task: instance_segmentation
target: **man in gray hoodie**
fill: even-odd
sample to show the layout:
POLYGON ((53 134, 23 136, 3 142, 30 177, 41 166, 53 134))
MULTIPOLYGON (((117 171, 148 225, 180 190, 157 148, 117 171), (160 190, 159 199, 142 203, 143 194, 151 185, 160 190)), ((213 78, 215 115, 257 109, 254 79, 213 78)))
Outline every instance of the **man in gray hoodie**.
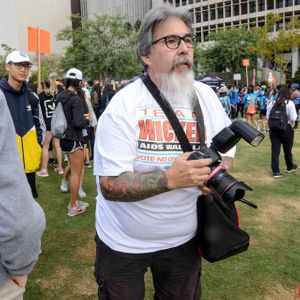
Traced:
POLYGON ((16 138, 16 134, 11 116, 4 95, 0 89, 0 156, 1 160, 0 177, 0 300, 16 300, 23 299, 27 279, 27 275, 32 269, 38 258, 41 248, 41 236, 45 227, 45 217, 43 211, 37 202, 33 199, 30 187, 26 179, 24 170, 17 147, 16 138))

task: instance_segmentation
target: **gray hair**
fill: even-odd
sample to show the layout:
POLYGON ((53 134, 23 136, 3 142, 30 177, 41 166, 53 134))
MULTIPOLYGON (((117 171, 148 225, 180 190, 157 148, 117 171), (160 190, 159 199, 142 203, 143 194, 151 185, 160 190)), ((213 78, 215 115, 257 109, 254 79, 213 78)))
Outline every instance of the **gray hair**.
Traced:
POLYGON ((140 29, 137 40, 137 46, 136 50, 139 61, 145 70, 147 67, 141 58, 141 56, 150 54, 152 46, 153 38, 153 33, 155 29, 159 23, 171 18, 176 18, 182 20, 185 24, 190 30, 192 33, 192 16, 187 10, 183 10, 169 5, 163 5, 150 10, 145 16, 144 20, 140 29))

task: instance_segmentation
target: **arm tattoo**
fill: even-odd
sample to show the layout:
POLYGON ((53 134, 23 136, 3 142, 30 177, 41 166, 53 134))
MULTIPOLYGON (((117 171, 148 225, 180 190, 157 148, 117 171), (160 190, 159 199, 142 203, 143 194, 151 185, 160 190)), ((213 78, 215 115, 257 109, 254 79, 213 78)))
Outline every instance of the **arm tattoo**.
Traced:
POLYGON ((123 173, 116 177, 100 177, 100 184, 102 193, 104 197, 108 200, 123 202, 132 202, 141 200, 169 191, 168 186, 167 177, 163 171, 157 171, 159 172, 147 173, 143 174, 128 172, 123 173))

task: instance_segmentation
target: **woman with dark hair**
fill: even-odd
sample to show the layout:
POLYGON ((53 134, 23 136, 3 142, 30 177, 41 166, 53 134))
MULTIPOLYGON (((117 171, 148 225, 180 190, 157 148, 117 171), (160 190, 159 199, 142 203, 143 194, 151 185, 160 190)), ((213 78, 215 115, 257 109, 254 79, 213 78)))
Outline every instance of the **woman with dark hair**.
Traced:
POLYGON ((293 163, 292 151, 294 131, 293 127, 294 127, 297 116, 296 112, 295 105, 293 101, 289 101, 290 97, 289 88, 281 87, 278 93, 277 100, 269 103, 267 107, 267 116, 266 116, 269 121, 269 125, 270 129, 269 131, 271 144, 271 166, 273 174, 273 178, 277 179, 282 177, 279 166, 279 159, 281 146, 282 144, 283 148, 286 166, 287 167, 286 172, 289 173, 296 171, 297 165, 293 163), (272 128, 270 121, 272 117, 273 110, 278 108, 279 112, 279 106, 283 104, 285 106, 287 118, 287 124, 286 129, 280 129, 272 128))
POLYGON ((103 113, 106 107, 112 98, 115 94, 117 92, 113 89, 113 85, 111 84, 106 84, 103 89, 102 94, 100 100, 100 105, 99 109, 100 111, 100 115, 103 113))
POLYGON ((65 138, 61 140, 61 149, 66 152, 68 158, 69 166, 65 170, 64 178, 62 184, 68 180, 70 174, 70 182, 69 186, 70 190, 70 201, 68 207, 68 216, 73 216, 85 212, 88 203, 77 200, 77 196, 80 185, 80 179, 84 163, 84 148, 83 144, 87 126, 89 125, 90 119, 84 98, 84 94, 80 87, 80 83, 82 79, 82 71, 73 68, 66 73, 65 80, 66 90, 60 93, 57 97, 57 102, 61 102, 63 106, 66 118, 68 124, 65 138))
POLYGON ((44 142, 42 151, 41 168, 36 174, 36 175, 41 177, 45 177, 49 176, 48 171, 49 151, 51 144, 51 140, 55 149, 57 161, 57 166, 54 171, 60 174, 64 173, 62 166, 62 154, 60 146, 60 142, 59 139, 52 137, 51 128, 51 122, 52 116, 54 112, 56 104, 56 100, 55 99, 57 94, 57 90, 55 82, 55 78, 50 76, 49 75, 50 79, 44 82, 44 89, 39 95, 40 103, 42 112, 45 122, 46 126, 46 130, 44 142))

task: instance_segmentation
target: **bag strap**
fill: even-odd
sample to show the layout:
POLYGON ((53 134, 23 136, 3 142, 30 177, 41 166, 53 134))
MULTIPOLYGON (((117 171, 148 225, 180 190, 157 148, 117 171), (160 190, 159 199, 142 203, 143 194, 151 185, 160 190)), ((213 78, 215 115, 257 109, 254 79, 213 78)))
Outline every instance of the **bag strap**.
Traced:
MULTIPOLYGON (((183 152, 189 152, 194 151, 174 111, 169 103, 165 98, 160 92, 156 86, 150 78, 148 74, 146 75, 142 75, 141 78, 143 82, 153 97, 161 107, 168 119, 177 137, 182 148, 183 152)), ((204 139, 204 124, 202 111, 200 106, 199 101, 196 101, 195 110, 197 121, 199 127, 200 133, 200 143, 201 145, 205 144, 204 139)))

